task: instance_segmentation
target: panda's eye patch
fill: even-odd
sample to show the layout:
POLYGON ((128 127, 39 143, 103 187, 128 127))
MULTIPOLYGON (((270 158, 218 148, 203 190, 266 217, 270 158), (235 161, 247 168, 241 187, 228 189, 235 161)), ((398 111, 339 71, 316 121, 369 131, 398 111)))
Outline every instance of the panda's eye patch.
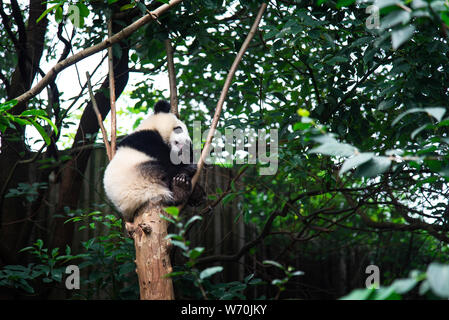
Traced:
POLYGON ((182 128, 179 126, 178 126, 174 128, 174 132, 178 134, 182 132, 182 128))

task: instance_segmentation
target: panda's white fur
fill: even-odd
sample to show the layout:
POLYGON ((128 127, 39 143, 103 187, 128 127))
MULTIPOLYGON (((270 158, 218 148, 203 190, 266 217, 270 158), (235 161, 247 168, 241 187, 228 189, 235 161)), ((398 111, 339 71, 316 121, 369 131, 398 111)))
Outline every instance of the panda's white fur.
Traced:
POLYGON ((151 202, 155 203, 162 198, 167 199, 171 198, 171 191, 166 187, 157 183, 149 183, 146 179, 142 179, 142 175, 137 168, 139 164, 153 159, 141 152, 128 147, 120 147, 117 151, 114 157, 106 169, 104 177, 104 184, 106 195, 123 215, 126 220, 130 220, 136 211, 142 205, 147 202, 151 202), (120 172, 120 174, 115 173, 120 172))
MULTIPOLYGON (((166 175, 164 171, 166 169, 172 173, 171 180, 173 175, 181 171, 183 167, 168 163, 166 154, 160 156, 161 150, 166 151, 160 141, 147 132, 158 133, 164 144, 168 146, 167 150, 176 154, 180 154, 185 146, 191 146, 191 142, 186 125, 173 114, 165 110, 161 111, 155 108, 155 113, 140 123, 134 133, 126 137, 126 143, 119 144, 115 155, 106 168, 103 181, 106 194, 112 202, 122 214, 126 221, 132 221, 137 210, 146 203, 167 203, 175 198, 169 187, 170 181, 161 181, 166 175), (154 168, 147 164, 152 162, 159 164, 154 168)), ((167 107, 166 101, 158 103, 166 103, 163 107, 167 107)))

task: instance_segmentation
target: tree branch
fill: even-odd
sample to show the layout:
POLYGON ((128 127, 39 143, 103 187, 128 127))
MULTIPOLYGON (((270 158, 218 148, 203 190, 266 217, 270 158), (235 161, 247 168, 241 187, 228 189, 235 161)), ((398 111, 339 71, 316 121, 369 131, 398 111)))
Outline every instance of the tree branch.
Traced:
MULTIPOLYGON (((113 54, 112 45, 108 49, 108 56, 109 78, 109 90, 110 98, 111 120, 111 140, 108 155, 110 161, 115 154, 116 146, 116 136, 117 132, 116 117, 116 108, 115 85, 113 64, 113 54)), ((112 18, 110 18, 108 22, 108 37, 111 38, 112 36, 112 18)), ((100 114, 98 108, 94 111, 97 113, 97 117, 100 114)), ((106 135, 105 142, 108 140, 106 135)), ((103 126, 104 134, 106 132, 103 126)), ((100 126, 102 126, 102 121, 100 126)), ((101 116, 99 120, 101 120, 101 116)))
POLYGON ((18 102, 19 105, 24 103, 39 94, 58 73, 81 60, 103 50, 128 37, 139 28, 153 20, 157 19, 162 14, 175 5, 183 1, 181 0, 171 0, 168 4, 164 4, 148 14, 126 27, 116 34, 98 44, 83 50, 67 58, 53 66, 49 72, 32 88, 26 92, 15 98, 18 102))
POLYGON ((107 155, 109 160, 109 162, 112 158, 111 144, 109 143, 107 134, 106 130, 104 126, 102 117, 97 105, 95 97, 93 93, 89 72, 86 72, 87 81, 89 93, 92 103, 93 108, 97 117, 98 123, 100 127, 102 133, 105 146, 107 155))
POLYGON ((234 75, 237 69, 240 62, 256 32, 261 19, 264 12, 267 7, 267 3, 263 3, 260 7, 257 15, 254 22, 233 63, 229 71, 222 90, 216 107, 215 112, 209 132, 200 158, 198 162, 198 168, 196 173, 192 179, 192 190, 198 180, 201 171, 204 165, 206 157, 209 151, 214 134, 220 117, 221 111, 232 81, 234 75))
POLYGON ((164 41, 167 55, 167 66, 169 79, 170 91, 170 96, 171 112, 175 114, 177 116, 179 116, 178 109, 178 98, 177 93, 176 76, 174 64, 174 50, 171 44, 171 42, 169 38, 164 41))

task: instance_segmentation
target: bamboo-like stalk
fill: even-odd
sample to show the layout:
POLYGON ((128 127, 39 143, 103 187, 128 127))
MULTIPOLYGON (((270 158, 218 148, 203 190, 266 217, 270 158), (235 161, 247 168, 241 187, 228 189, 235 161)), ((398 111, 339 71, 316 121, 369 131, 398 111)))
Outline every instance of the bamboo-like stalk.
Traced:
POLYGON ((178 105, 177 87, 176 82, 176 76, 174 64, 174 50, 171 44, 171 43, 170 39, 166 39, 164 43, 165 45, 167 57, 167 65, 169 80, 170 92, 170 96, 171 112, 173 113, 177 116, 179 116, 178 105))
POLYGON ((234 75, 237 69, 240 62, 256 32, 259 25, 264 12, 267 7, 267 3, 263 3, 260 7, 254 22, 233 63, 228 73, 217 104, 210 128, 204 147, 202 151, 201 156, 198 162, 198 168, 196 173, 192 179, 192 190, 198 180, 200 174, 205 162, 206 156, 208 155, 212 140, 219 120, 223 105, 227 96, 234 75))
POLYGON ((107 132, 104 126, 102 117, 97 104, 95 97, 93 93, 89 72, 86 72, 87 81, 89 94, 92 102, 93 109, 97 117, 97 120, 99 124, 102 133, 106 151, 109 161, 112 159, 112 155, 111 146, 108 140, 107 132))
MULTIPOLYGON (((116 115, 116 103, 115 86, 115 82, 113 64, 113 54, 112 45, 108 49, 108 56, 109 78, 109 88, 110 98, 111 120, 111 137, 110 148, 111 156, 110 161, 114 157, 116 149, 116 136, 117 132, 116 115)), ((111 38, 112 36, 112 16, 108 22, 108 37, 111 38)))

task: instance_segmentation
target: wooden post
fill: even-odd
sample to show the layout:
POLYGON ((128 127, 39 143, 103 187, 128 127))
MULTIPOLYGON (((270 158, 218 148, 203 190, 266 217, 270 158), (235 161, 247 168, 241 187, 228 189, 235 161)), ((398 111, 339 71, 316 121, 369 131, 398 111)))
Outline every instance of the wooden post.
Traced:
POLYGON ((168 222, 159 216, 166 214, 161 207, 153 206, 147 206, 137 215, 134 221, 136 228, 132 235, 134 239, 136 254, 136 258, 135 262, 137 267, 136 271, 138 276, 140 291, 140 300, 174 300, 174 293, 172 279, 164 276, 172 271, 169 253, 170 249, 170 241, 165 238, 167 235, 168 222))

